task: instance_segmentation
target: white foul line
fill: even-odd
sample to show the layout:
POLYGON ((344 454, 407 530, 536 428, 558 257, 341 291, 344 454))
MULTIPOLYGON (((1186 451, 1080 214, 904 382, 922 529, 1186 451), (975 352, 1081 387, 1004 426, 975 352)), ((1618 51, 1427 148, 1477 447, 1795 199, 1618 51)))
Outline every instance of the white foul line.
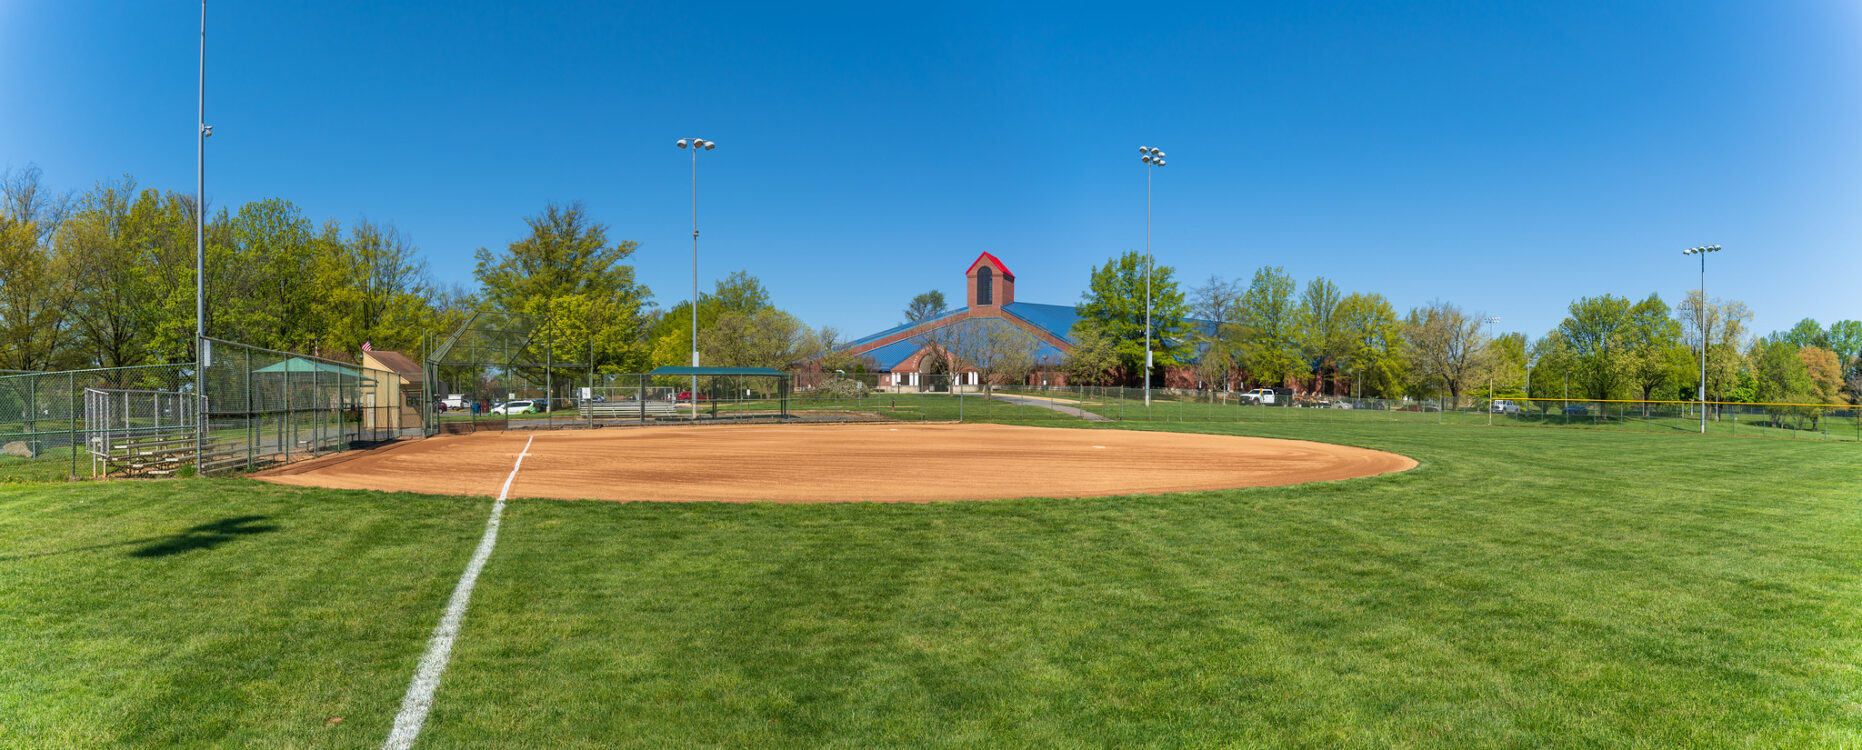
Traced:
POLYGON ((405 695, 391 733, 382 746, 385 750, 407 750, 411 748, 421 729, 446 666, 476 581, 495 544, 506 499, 523 460, 534 440, 534 435, 526 442, 492 509, 486 529, 474 554, 457 584, 442 618, 436 627, 405 695))

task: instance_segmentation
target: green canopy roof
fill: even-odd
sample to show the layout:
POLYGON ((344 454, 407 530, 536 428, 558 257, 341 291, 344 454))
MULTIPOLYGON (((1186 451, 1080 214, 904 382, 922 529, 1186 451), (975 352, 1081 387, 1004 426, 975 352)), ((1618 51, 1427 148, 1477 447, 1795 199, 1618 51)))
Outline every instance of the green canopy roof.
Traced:
POLYGON ((667 366, 656 369, 646 374, 653 375, 745 375, 786 377, 788 373, 768 367, 702 367, 680 366, 667 366))
POLYGON ((362 377, 362 372, 360 368, 317 361, 302 357, 293 357, 282 362, 254 370, 252 374, 326 374, 354 378, 362 377))

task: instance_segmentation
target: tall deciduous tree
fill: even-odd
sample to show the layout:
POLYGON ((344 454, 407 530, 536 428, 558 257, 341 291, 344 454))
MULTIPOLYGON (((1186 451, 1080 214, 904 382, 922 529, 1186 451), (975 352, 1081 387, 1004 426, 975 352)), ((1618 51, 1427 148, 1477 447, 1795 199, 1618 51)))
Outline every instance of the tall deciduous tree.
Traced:
POLYGON ((1402 321, 1389 301, 1381 295, 1352 293, 1339 303, 1338 315, 1347 338, 1340 362, 1343 369, 1354 380, 1353 391, 1360 396, 1367 393, 1387 398, 1401 395, 1406 377, 1403 355, 1402 321))
POLYGON ((1575 356, 1575 374, 1585 397, 1591 399, 1609 399, 1617 397, 1628 379, 1627 343, 1631 303, 1624 298, 1607 294, 1596 297, 1584 297, 1570 304, 1567 317, 1559 326, 1559 331, 1575 356))
POLYGON ((497 310, 547 316, 564 304, 602 318, 585 322, 589 329, 625 332, 627 340, 609 340, 593 352, 595 368, 635 369, 646 363, 650 346, 638 336, 647 327, 644 308, 651 291, 636 281, 634 268, 626 262, 637 249, 635 241, 609 242, 606 226, 589 218, 580 202, 565 206, 549 204, 541 214, 525 219, 531 234, 496 253, 482 247, 476 252, 476 275, 485 301, 497 310))
POLYGON ((34 166, 18 172, 0 173, 0 367, 23 370, 50 369, 58 360, 66 341, 67 309, 71 290, 70 275, 53 251, 52 240, 62 223, 68 203, 66 197, 53 195, 42 185, 42 172, 34 166))
POLYGON ((1339 311, 1342 298, 1337 286, 1332 282, 1321 277, 1308 282, 1300 298, 1298 318, 1299 324, 1298 340, 1307 360, 1315 367, 1325 384, 1327 394, 1331 394, 1333 376, 1338 370, 1338 362, 1350 348, 1350 339, 1339 311))
MULTIPOLYGON (((1746 358, 1747 326, 1752 316, 1750 311, 1742 302, 1702 298, 1698 290, 1690 291, 1680 307, 1678 316, 1682 326, 1682 340, 1696 364, 1705 349, 1707 367, 1706 390, 1709 400, 1727 400, 1738 383, 1746 358)), ((1691 392, 1700 383, 1697 370, 1686 382, 1691 392)))
POLYGON ((1309 369, 1300 344, 1302 325, 1301 307, 1295 297, 1295 282, 1279 267, 1259 268, 1241 299, 1237 319, 1235 342, 1240 361, 1257 383, 1268 386, 1279 386, 1289 379, 1304 376, 1309 369))
MULTIPOLYGON (((1624 353, 1627 358, 1626 375, 1628 382, 1636 389, 1639 399, 1646 402, 1653 399, 1657 389, 1680 383, 1685 376, 1685 351, 1680 347, 1681 325, 1670 314, 1668 306, 1655 293, 1630 308, 1624 339, 1624 353)), ((1649 406, 1645 403, 1643 409, 1646 416, 1649 406)))
POLYGON ((1482 358, 1486 350, 1485 339, 1481 332, 1482 316, 1471 315, 1452 303, 1437 301, 1424 307, 1412 309, 1404 322, 1404 334, 1410 359, 1414 364, 1418 376, 1437 381, 1448 391, 1452 402, 1457 404, 1472 375, 1483 366, 1482 358))
MULTIPOLYGON (((1119 373, 1126 382, 1142 382, 1145 361, 1146 259, 1141 253, 1128 252, 1093 270, 1088 289, 1076 309, 1083 323, 1089 321, 1101 334, 1112 340, 1119 373)), ((1150 270, 1150 290, 1153 358, 1157 367, 1177 366, 1187 362, 1193 351, 1185 297, 1174 279, 1174 269, 1168 266, 1153 266, 1150 270)))

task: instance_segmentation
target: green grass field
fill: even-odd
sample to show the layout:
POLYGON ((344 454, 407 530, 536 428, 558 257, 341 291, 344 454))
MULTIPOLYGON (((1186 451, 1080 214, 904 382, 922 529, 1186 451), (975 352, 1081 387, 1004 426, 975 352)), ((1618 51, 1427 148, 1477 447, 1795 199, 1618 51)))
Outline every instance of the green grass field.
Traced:
MULTIPOLYGON (((1326 484, 1161 496, 912 505, 677 505, 513 500, 419 745, 423 747, 1023 747, 1027 746, 1438 747, 1858 747, 1862 732, 1862 450, 1847 444, 1712 438, 1662 433, 1333 423, 1162 423, 1130 427, 1316 439, 1400 451, 1423 462, 1407 474, 1326 484)), ((452 587, 483 530, 490 499, 293 489, 235 478, 143 482, 0 485, 0 747, 188 746, 379 747, 452 587)))

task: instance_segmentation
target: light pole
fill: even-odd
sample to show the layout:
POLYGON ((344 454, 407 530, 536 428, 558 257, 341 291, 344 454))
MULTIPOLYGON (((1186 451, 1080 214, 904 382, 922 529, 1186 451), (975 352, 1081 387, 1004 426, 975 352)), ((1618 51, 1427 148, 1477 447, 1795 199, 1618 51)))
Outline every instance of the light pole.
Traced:
MULTIPOLYGON (((1492 425, 1494 407, 1495 385, 1495 370, 1494 363, 1489 363, 1490 385, 1488 419, 1488 425, 1492 425)), ((1491 316, 1484 319, 1489 329, 1489 347, 1495 347, 1496 341, 1493 335, 1493 326, 1502 319, 1498 316, 1491 316)))
POLYGON ((1706 361, 1709 344, 1707 326, 1707 299, 1704 292, 1705 259, 1707 254, 1721 250, 1719 245, 1710 245, 1691 248, 1683 251, 1684 255, 1698 255, 1700 259, 1700 296, 1696 310, 1697 314, 1697 327, 1701 336, 1700 377, 1698 388, 1698 395, 1700 414, 1700 434, 1706 435, 1706 403, 1705 399, 1706 361))
POLYGON ((1147 180, 1147 206, 1145 272, 1146 295, 1145 306, 1145 361, 1143 379, 1144 402, 1147 408, 1151 405, 1150 382, 1153 364, 1153 354, 1151 344, 1152 321, 1151 270, 1152 265, 1151 246, 1152 216, 1152 168, 1166 166, 1165 155, 1159 148, 1140 146, 1141 160, 1146 166, 1147 180))
MULTIPOLYGON (((690 147, 692 154, 692 194, 693 282, 691 328, 691 366, 697 368, 700 363, 697 345, 698 297, 698 268, 697 261, 699 231, 697 225, 697 159, 699 151, 715 149, 715 142, 697 138, 677 140, 677 146, 682 149, 690 147)), ((696 382, 696 371, 691 375, 691 386, 689 392, 692 417, 694 421, 698 418, 698 392, 696 382)))
POLYGON ((196 357, 195 370, 197 435, 196 454, 196 472, 199 473, 200 463, 204 455, 207 420, 200 405, 204 404, 205 371, 211 360, 211 348, 205 339, 204 316, 204 142, 212 133, 212 127, 204 123, 205 43, 206 39, 205 22, 206 0, 201 0, 197 105, 197 182, 196 205, 196 357))

